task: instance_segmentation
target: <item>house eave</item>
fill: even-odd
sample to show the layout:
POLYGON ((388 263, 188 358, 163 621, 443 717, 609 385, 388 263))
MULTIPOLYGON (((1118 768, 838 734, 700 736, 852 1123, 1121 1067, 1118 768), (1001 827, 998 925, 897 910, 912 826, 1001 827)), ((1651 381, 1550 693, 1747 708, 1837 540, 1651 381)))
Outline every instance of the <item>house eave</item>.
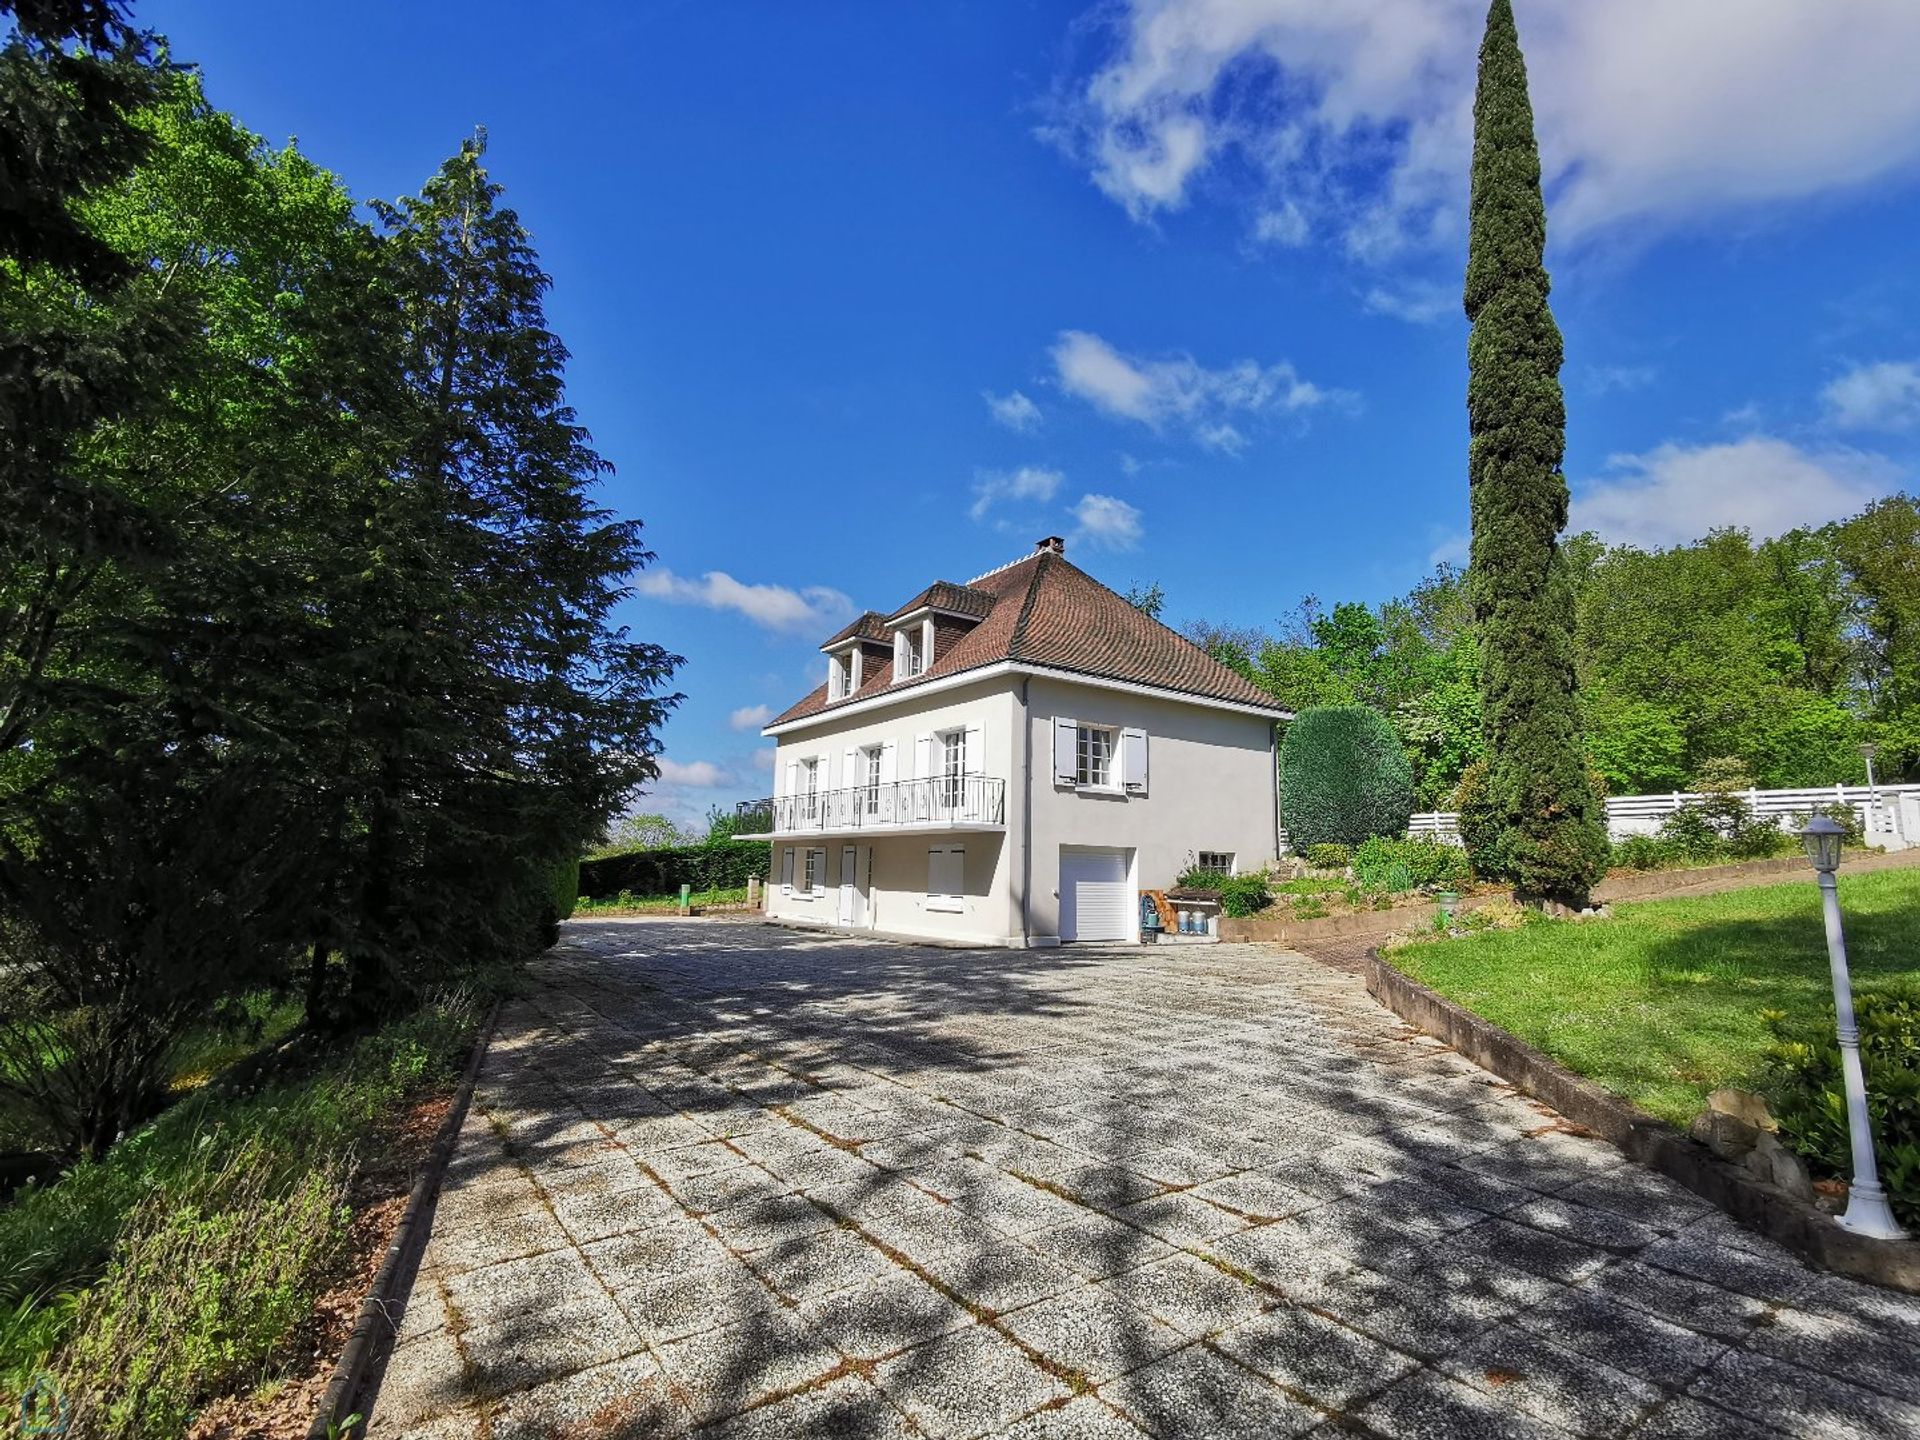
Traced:
POLYGON ((764 727, 760 733, 767 738, 775 738, 850 715, 870 712, 912 701, 921 695, 935 693, 985 680, 1026 675, 1059 680, 1197 706, 1265 717, 1279 722, 1293 719, 1293 712, 1279 705, 1260 705, 1200 695, 1174 689, 1023 661, 1000 661, 933 679, 896 682, 885 691, 863 698, 837 700, 821 711, 764 727))

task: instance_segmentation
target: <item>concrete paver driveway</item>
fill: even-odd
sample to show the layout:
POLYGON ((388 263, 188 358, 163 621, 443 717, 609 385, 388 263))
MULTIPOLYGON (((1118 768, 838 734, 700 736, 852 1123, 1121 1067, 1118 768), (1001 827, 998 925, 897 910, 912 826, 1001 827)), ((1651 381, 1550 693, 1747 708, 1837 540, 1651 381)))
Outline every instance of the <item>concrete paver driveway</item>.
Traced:
POLYGON ((372 1417, 375 1436, 481 1436, 1165 1436, 1920 1435, 1920 1302, 1816 1272, 1400 1024, 1348 976, 1261 946, 982 954, 860 943, 722 922, 579 922, 539 965, 531 998, 505 1009, 372 1417))

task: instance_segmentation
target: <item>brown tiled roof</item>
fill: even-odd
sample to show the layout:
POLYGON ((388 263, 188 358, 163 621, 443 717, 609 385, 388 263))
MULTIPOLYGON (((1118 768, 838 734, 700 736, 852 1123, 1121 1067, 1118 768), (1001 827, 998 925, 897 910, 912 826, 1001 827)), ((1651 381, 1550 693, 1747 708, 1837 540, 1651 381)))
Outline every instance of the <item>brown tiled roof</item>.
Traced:
POLYGON ((875 611, 866 611, 845 627, 827 640, 820 648, 825 651, 854 638, 891 644, 893 631, 888 627, 886 617, 875 611))
MULTIPOLYGON (((859 691, 829 706, 824 683, 770 723, 775 726, 885 693, 902 693, 924 682, 1011 661, 1282 711, 1273 698, 1181 636, 1145 614, 1057 553, 1042 551, 955 589, 981 596, 986 603, 978 624, 950 645, 923 675, 894 684, 890 657, 868 665, 859 691)), ((937 585, 897 613, 925 604, 937 585)))
POLYGON ((926 606, 979 618, 985 616, 995 602, 993 595, 970 587, 958 585, 945 581, 937 581, 887 617, 892 620, 926 606))

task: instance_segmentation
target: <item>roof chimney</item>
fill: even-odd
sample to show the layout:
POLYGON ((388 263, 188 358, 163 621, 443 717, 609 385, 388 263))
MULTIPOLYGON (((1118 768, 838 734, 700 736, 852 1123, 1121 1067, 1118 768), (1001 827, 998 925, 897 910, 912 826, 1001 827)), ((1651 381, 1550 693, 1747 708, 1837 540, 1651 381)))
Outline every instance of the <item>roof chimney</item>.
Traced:
POLYGON ((1036 551, 1043 553, 1050 553, 1063 556, 1065 551, 1065 541, 1063 537, 1055 535, 1046 537, 1036 542, 1036 551))

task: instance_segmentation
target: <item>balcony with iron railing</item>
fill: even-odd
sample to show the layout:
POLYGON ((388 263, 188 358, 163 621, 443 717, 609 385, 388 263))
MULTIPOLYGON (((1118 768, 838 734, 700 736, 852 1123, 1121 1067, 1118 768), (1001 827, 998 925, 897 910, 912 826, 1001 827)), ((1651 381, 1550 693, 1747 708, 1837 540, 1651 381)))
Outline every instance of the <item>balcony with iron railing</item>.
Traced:
POLYGON ((1003 830, 1005 825, 1005 780, 974 774, 965 774, 867 784, 848 788, 797 793, 738 803, 739 838, 767 839, 794 836, 872 832, 927 833, 954 830, 1003 830))

